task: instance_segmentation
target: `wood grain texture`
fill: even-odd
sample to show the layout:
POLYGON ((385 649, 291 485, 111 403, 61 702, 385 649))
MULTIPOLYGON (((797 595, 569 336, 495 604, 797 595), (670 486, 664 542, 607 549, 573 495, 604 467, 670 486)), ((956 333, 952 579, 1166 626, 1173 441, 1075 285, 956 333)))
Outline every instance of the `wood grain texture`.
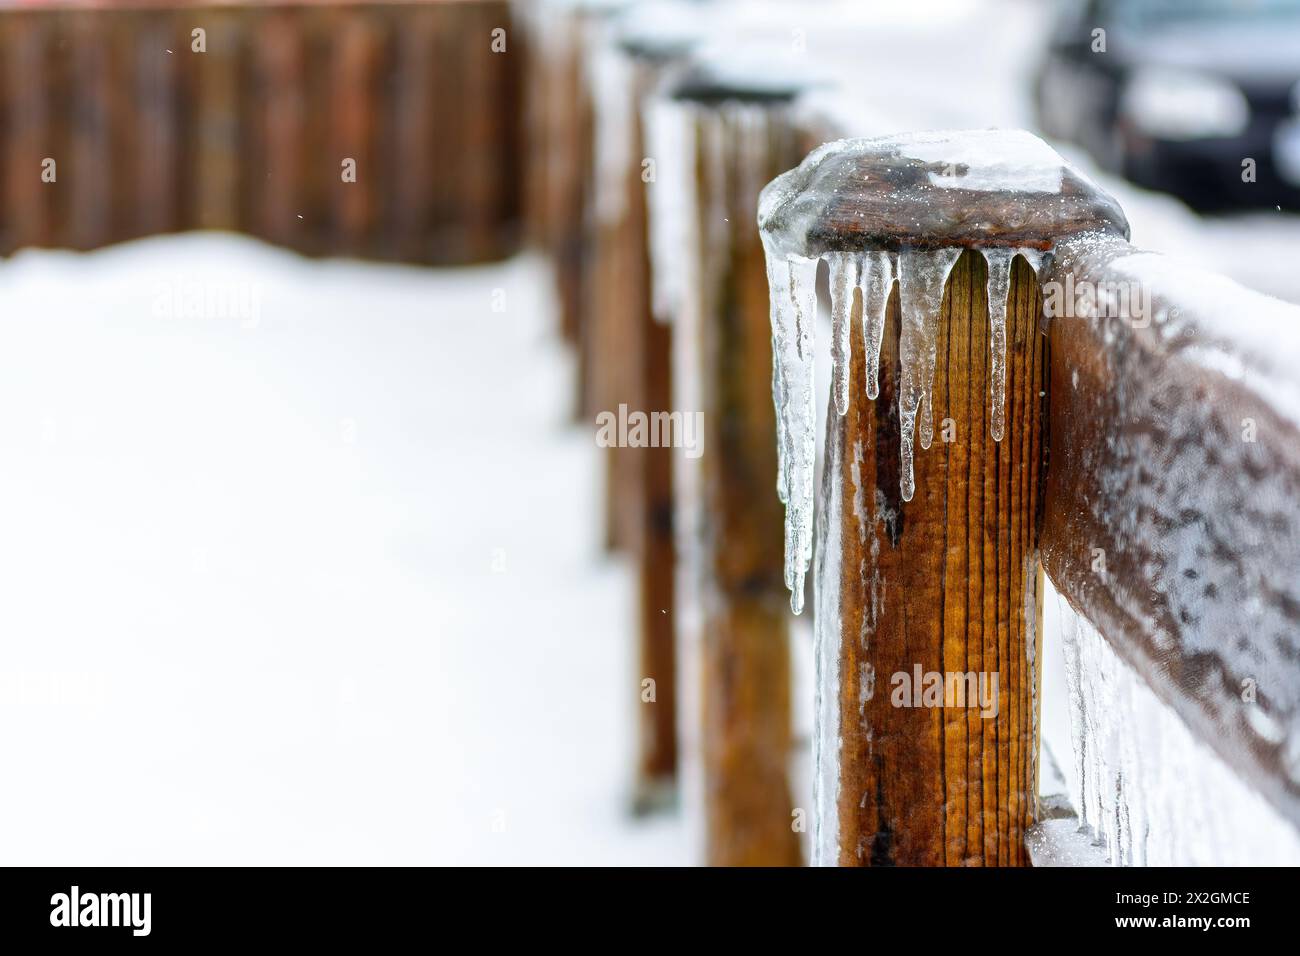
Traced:
POLYGON ((898 348, 899 310, 897 286, 889 303, 877 401, 865 398, 860 300, 853 309, 852 401, 844 418, 829 411, 826 492, 838 496, 831 511, 839 517, 822 532, 837 537, 841 562, 819 564, 818 590, 833 589, 839 603, 839 632, 822 636, 838 664, 838 774, 828 784, 837 794, 838 862, 842 865, 1025 865, 1024 832, 1033 819, 1036 748, 1035 728, 1038 542, 1043 484, 1047 340, 1040 332, 1040 299, 1033 271, 1017 258, 1007 314, 1007 426, 1001 443, 989 438, 989 341, 984 257, 966 251, 952 271, 942 307, 934 388, 936 439, 929 450, 916 450, 914 500, 903 503, 899 493, 898 348), (978 705, 895 706, 896 674, 914 675, 920 672, 997 674, 997 716, 983 716, 978 705), (944 419, 955 425, 954 441, 942 440, 944 419))

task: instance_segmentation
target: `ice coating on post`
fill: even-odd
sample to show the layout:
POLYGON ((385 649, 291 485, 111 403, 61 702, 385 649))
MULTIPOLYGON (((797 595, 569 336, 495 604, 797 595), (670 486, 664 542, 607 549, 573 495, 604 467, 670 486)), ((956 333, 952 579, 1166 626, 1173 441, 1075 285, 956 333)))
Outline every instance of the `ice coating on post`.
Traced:
POLYGON ((851 345, 850 337, 851 315, 854 295, 858 284, 859 262, 857 257, 846 253, 828 254, 830 291, 832 312, 832 340, 833 372, 832 393, 837 413, 842 416, 847 412, 849 405, 849 376, 848 367, 851 345))
POLYGON ((815 466, 814 327, 816 316, 816 275, 818 260, 775 256, 768 249, 767 260, 772 313, 774 372, 773 392, 776 403, 778 454, 778 494, 786 507, 785 534, 786 541, 784 579, 792 594, 791 607, 797 615, 802 611, 805 574, 811 560, 813 483, 815 466))
POLYGON ((884 251, 865 252, 861 258, 858 279, 863 308, 864 349, 867 367, 866 395, 871 400, 877 399, 879 387, 879 358, 883 337, 889 293, 898 272, 897 255, 884 251))
POLYGON ((900 254, 899 283, 902 314, 899 344, 900 361, 902 374, 899 411, 901 447, 900 489, 903 501, 911 501, 914 491, 913 481, 914 429, 919 417, 919 434, 921 447, 928 450, 933 440, 932 393, 938 334, 939 313, 946 281, 962 250, 953 248, 926 250, 908 248, 900 254))
POLYGON ((990 384, 990 435, 996 441, 1002 441, 1005 428, 1006 359, 1006 315, 1012 265, 1017 254, 1024 257, 1037 276, 1046 258, 1046 254, 1038 250, 1030 249, 991 248, 983 250, 988 270, 987 295, 990 326, 991 367, 990 384))
MULTIPOLYGON (((1082 232, 1106 232, 1128 238, 1128 224, 1117 202, 1080 174, 1041 140, 1024 131, 980 130, 918 133, 828 143, 810 153, 799 166, 770 182, 759 199, 758 222, 768 260, 780 469, 779 492, 787 507, 786 582, 799 592, 810 558, 812 491, 812 330, 817 262, 824 258, 829 266, 832 309, 833 400, 837 414, 844 415, 850 404, 851 319, 855 289, 862 303, 867 398, 879 395, 879 363, 889 296, 897 279, 901 314, 899 416, 901 432, 900 493, 905 502, 914 495, 913 459, 915 437, 926 450, 934 433, 932 398, 938 325, 946 277, 964 249, 980 249, 988 263, 990 342, 990 435, 1000 442, 1005 430, 1006 314, 1014 258, 1022 255, 1037 274, 1058 238, 1082 232)), ((802 601, 798 592, 791 598, 797 614, 802 601)))

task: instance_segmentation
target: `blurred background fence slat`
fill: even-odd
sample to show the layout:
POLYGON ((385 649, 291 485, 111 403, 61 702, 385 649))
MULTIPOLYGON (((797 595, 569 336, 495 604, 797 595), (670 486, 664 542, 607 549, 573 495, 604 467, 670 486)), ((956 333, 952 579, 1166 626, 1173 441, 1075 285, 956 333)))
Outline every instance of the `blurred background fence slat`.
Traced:
POLYGON ((0 254, 25 246, 96 247, 148 234, 202 228, 243 231, 310 255, 347 255, 430 264, 466 263, 500 258, 518 249, 522 231, 524 156, 521 108, 525 56, 493 52, 494 29, 510 51, 513 35, 512 5, 506 0, 448 0, 434 3, 100 4, 0 8, 0 159, 6 202, 0 210, 0 254), (54 159, 57 182, 42 183, 42 162, 54 159), (344 159, 356 161, 355 183, 342 179, 344 159))

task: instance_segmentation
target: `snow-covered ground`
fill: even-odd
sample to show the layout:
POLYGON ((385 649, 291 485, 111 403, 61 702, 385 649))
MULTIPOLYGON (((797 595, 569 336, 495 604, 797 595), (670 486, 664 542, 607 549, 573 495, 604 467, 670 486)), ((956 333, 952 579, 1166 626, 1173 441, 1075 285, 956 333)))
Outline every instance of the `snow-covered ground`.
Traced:
POLYGON ((598 544, 602 470, 591 434, 569 424, 571 362, 554 337, 547 273, 535 259, 454 272, 302 259, 241 237, 199 234, 148 240, 90 254, 27 251, 0 265, 0 758, 0 861, 6 864, 393 863, 690 863, 683 827, 672 819, 633 824, 626 815, 639 685, 633 672, 631 571, 605 559, 598 544))

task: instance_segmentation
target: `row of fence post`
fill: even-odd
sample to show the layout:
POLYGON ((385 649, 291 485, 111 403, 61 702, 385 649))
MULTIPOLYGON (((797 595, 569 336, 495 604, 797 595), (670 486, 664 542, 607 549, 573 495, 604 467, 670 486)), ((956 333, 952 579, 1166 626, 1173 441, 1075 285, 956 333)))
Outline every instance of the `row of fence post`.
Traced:
POLYGON ((781 506, 775 495, 776 460, 766 279, 754 212, 761 186, 799 160, 804 146, 785 114, 789 99, 739 85, 698 84, 689 72, 689 44, 617 35, 606 10, 579 7, 566 28, 551 24, 550 56, 535 61, 544 92, 532 99, 530 128, 544 130, 547 168, 531 177, 546 193, 530 199, 535 231, 555 261, 564 328, 580 352, 580 417, 586 425, 619 409, 701 415, 704 452, 693 458, 679 448, 609 448, 605 513, 608 545, 632 557, 639 585, 639 681, 654 680, 654 700, 641 706, 636 807, 647 810, 670 802, 682 779, 704 825, 705 858, 714 865, 789 865, 801 863, 804 809, 794 806, 788 768, 795 755, 791 715, 790 612, 781 569, 781 506), (659 188, 695 197, 670 251, 693 279, 670 304, 656 300, 653 270, 673 267, 661 259, 652 263, 652 222, 659 188), (646 119, 653 106, 674 113, 672 145, 687 151, 671 157, 667 142, 652 142, 646 119), (595 72, 605 85, 598 96, 579 92, 595 72), (594 102, 617 116, 582 115, 594 102), (590 170, 586 191, 573 173, 590 170))
MULTIPOLYGON (((791 770, 801 746, 792 731, 791 616, 783 563, 768 278, 755 215, 763 186, 798 163, 828 132, 825 122, 797 112, 798 86, 716 70, 683 39, 621 38, 606 7, 579 5, 564 53, 538 66, 548 92, 534 102, 534 127, 545 127, 547 162, 568 164, 533 177, 546 182, 544 242, 556 261, 566 326, 581 352, 580 417, 587 424, 619 408, 701 413, 707 448, 697 461, 664 449, 609 448, 606 514, 609 546, 629 554, 640 571, 640 678, 653 678, 656 702, 642 706, 639 794, 660 797, 679 775, 704 827, 705 860, 714 865, 787 865, 801 863, 814 808, 797 805, 791 770), (646 131, 646 115, 676 115, 677 129, 657 140, 646 131), (557 87, 589 117, 561 119, 554 109, 557 87), (573 170, 589 169, 594 189, 574 189, 573 170), (670 215, 675 233, 655 237, 670 215), (677 589, 664 568, 677 566, 677 589)), ((818 733, 825 737, 814 773, 823 832, 808 837, 820 862, 848 864, 1024 864, 1024 831, 1034 817, 1037 734, 1034 720, 1037 563, 1046 367, 1035 276, 1022 262, 1012 272, 1008 316, 1008 431, 1001 443, 988 439, 989 335, 984 258, 970 251, 958 259, 944 297, 936 417, 951 420, 962 441, 917 457, 916 501, 899 500, 898 338, 887 333, 877 401, 856 386, 846 413, 828 423, 821 548, 839 559, 819 570, 818 733), (998 671, 1002 675, 996 719, 971 711, 900 708, 890 703, 888 674, 998 671)), ((861 386, 865 373, 860 299, 851 311, 851 377, 861 386)), ((897 289, 888 301, 890 331, 900 323, 897 289)))
MULTIPOLYGON (((851 102, 813 95, 762 71, 709 70, 710 56, 688 33, 619 31, 618 4, 574 0, 539 61, 531 127, 544 137, 534 229, 556 264, 565 331, 580 352, 579 417, 588 426, 620 410, 701 414, 705 450, 696 458, 662 448, 608 448, 607 543, 634 561, 640 587, 637 688, 641 693, 638 807, 651 810, 679 789, 704 828, 705 861, 715 865, 800 863, 806 829, 813 862, 846 865, 1028 865, 1027 835, 1044 815, 1038 788, 1045 554, 1053 585, 1213 749, 1294 824, 1297 735, 1285 730, 1295 700, 1296 670, 1274 660, 1296 613, 1277 559, 1300 548, 1290 517, 1274 507, 1265 551, 1252 515, 1214 505, 1213 483, 1268 491, 1296 484, 1294 428, 1273 396, 1222 370, 1239 366, 1272 383, 1276 361, 1214 333, 1211 313, 1237 305, 1283 324, 1295 314, 1239 289, 1220 289, 1204 303, 1161 284, 1170 267, 1145 262, 1133 281, 1156 286, 1161 314, 1138 321, 1086 311, 1045 322, 1041 281, 1113 287, 1134 255, 1122 209, 1027 132, 983 131, 856 140, 838 152, 811 151, 825 141, 880 134, 853 67, 854 44, 832 16, 819 40, 828 59, 839 58, 851 102), (791 631, 785 585, 802 583, 783 562, 777 417, 787 430, 781 453, 819 457, 790 443, 790 423, 811 434, 819 418, 812 401, 785 420, 789 383, 772 361, 806 363, 814 326, 839 367, 825 421, 815 554, 816 686, 812 804, 790 769, 803 749, 792 728, 791 631), (789 279, 766 271, 756 214, 764 184, 794 167, 790 222, 762 227, 797 232, 789 279), (1200 614, 1224 621, 1245 611, 1261 625, 1210 651, 1200 614), (1268 422, 1274 444, 1223 453, 1237 423, 1268 422), (845 281, 845 261, 869 255, 891 265, 887 279, 845 281), (1225 363, 1211 368, 1188 360, 1166 332, 1176 326, 1225 363), (1234 685, 1198 679, 1213 670, 1267 690, 1242 703, 1234 685), (795 272, 826 256, 818 289, 794 290, 795 272), (775 330, 782 295, 797 299, 799 330, 775 330), (1200 565, 1180 571, 1161 548, 1181 552, 1193 540, 1200 565), (1184 410, 1168 395, 1233 395, 1225 407, 1200 399, 1184 410), (1160 480, 1138 448, 1182 467, 1160 480), (1098 569, 1097 542, 1122 574, 1120 581, 1098 569), (918 421, 917 368, 931 378, 918 421), (1188 514, 1207 530, 1184 537, 1188 514), (1242 678, 1247 661, 1274 662, 1242 678), (878 359, 878 392, 864 388, 878 359)), ((1120 833, 1118 859, 1147 839, 1127 832, 1122 793, 1076 810, 1104 832, 1120 833)), ((742 29, 741 4, 698 4, 702 36, 742 29)), ((1062 758, 1121 772, 1080 737, 1062 758)), ((789 39, 779 10, 773 33, 789 39)))

